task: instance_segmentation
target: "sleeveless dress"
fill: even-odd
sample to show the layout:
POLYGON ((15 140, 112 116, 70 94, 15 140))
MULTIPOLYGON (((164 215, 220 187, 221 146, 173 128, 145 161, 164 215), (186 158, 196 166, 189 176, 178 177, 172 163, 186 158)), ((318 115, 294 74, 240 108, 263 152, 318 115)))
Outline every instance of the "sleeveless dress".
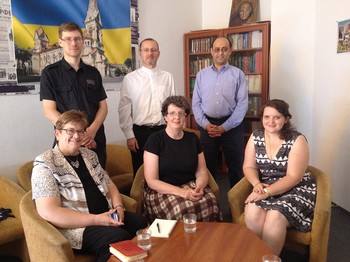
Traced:
MULTIPOLYGON (((311 230, 311 225, 314 213, 316 194, 316 185, 310 172, 306 172, 298 184, 288 191, 281 194, 273 196, 255 203, 258 206, 266 210, 277 210, 283 214, 291 225, 298 230, 305 232, 311 230)), ((267 184, 271 184, 275 182, 286 175, 288 164, 288 159, 289 153, 294 143, 298 136, 303 135, 295 130, 291 137, 286 140, 284 140, 277 154, 273 160, 270 160, 267 154, 265 145, 264 130, 262 129, 258 129, 253 132, 254 143, 256 154, 256 163, 259 170, 260 181, 267 184)))

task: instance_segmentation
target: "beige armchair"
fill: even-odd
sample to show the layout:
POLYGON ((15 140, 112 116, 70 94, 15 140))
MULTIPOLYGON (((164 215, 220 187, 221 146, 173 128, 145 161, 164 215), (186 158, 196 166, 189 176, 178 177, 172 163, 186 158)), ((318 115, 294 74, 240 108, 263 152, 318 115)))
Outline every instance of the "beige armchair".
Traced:
MULTIPOLYGON (((106 149, 107 155, 106 166, 106 170, 111 179, 116 185, 120 193, 127 194, 128 196, 133 180, 133 172, 131 156, 130 151, 126 147, 122 145, 112 144, 107 144, 106 149)), ((31 176, 33 165, 33 161, 29 161, 21 166, 17 170, 17 178, 19 185, 27 191, 31 190, 31 176)))
POLYGON ((18 182, 19 185, 26 191, 32 190, 31 189, 31 178, 33 166, 33 161, 30 161, 20 166, 17 170, 16 174, 18 182))
MULTIPOLYGON (((75 253, 71 247, 69 241, 50 223, 40 217, 36 210, 35 203, 32 199, 32 193, 31 190, 25 194, 20 203, 20 209, 24 232, 27 243, 30 259, 32 261, 38 262, 42 261, 59 262, 86 261, 84 262, 92 261, 96 261, 95 257, 91 255, 86 255, 75 253)), ((136 202, 128 197, 123 195, 122 196, 123 204, 128 211, 136 212, 136 202)))
POLYGON ((29 258, 23 230, 19 207, 20 201, 23 196, 24 196, 25 192, 19 185, 10 179, 2 176, 0 176, 0 207, 9 208, 13 211, 11 213, 16 217, 8 217, 6 220, 0 221, 0 256, 15 256, 19 258, 24 262, 29 261, 29 258))
POLYGON ((109 175, 111 179, 116 185, 119 191, 124 194, 129 194, 133 181, 133 169, 132 164, 131 155, 130 151, 126 147, 122 145, 112 144, 107 144, 107 151, 106 170, 109 175))
MULTIPOLYGON (((310 165, 307 170, 313 174, 317 188, 316 202, 314 214, 314 219, 312 224, 312 228, 310 232, 301 232, 295 229, 288 229, 286 239, 285 246, 297 251, 297 252, 308 253, 310 262, 323 262, 327 261, 327 255, 330 225, 331 211, 331 187, 329 177, 322 171, 310 165)), ((228 192, 228 200, 233 223, 245 224, 244 217, 244 201, 253 189, 248 180, 244 178, 228 192)))
MULTIPOLYGON (((142 199, 143 195, 144 175, 144 165, 141 165, 141 166, 138 170, 135 176, 130 193, 130 197, 137 201, 136 213, 142 213, 142 199)), ((212 176, 208 169, 209 179, 208 185, 209 185, 218 201, 219 197, 219 188, 215 180, 212 176)))

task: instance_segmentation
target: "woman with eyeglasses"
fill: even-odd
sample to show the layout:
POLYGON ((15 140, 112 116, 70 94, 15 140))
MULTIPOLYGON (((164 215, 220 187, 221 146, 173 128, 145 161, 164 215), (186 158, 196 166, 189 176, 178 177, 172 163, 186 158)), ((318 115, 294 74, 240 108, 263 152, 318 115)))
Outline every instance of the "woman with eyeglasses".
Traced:
POLYGON ((54 225, 69 241, 72 247, 82 253, 91 253, 96 255, 96 261, 106 261, 110 258, 109 244, 133 238, 137 230, 146 227, 147 223, 143 216, 125 211, 120 194, 115 184, 111 181, 99 162, 96 153, 82 146, 88 122, 84 113, 74 110, 69 110, 60 115, 56 123, 55 135, 57 143, 55 147, 36 157, 32 173, 32 196, 35 201, 37 211, 41 217, 54 225))
POLYGON ((190 106, 186 99, 182 96, 170 96, 163 102, 161 111, 166 123, 166 128, 150 136, 144 148, 144 170, 145 182, 143 193, 143 199, 144 209, 150 223, 156 218, 181 220, 183 215, 189 213, 196 213, 198 221, 222 221, 222 215, 219 209, 217 200, 208 185, 208 172, 206 167, 204 155, 198 138, 194 133, 183 131, 183 126, 187 116, 190 112, 190 106))

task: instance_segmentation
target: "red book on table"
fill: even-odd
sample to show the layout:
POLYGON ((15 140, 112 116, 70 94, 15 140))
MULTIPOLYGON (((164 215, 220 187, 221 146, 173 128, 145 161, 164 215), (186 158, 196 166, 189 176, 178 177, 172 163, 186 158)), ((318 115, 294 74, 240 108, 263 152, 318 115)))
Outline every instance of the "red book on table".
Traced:
POLYGON ((126 261, 132 261, 140 259, 147 257, 147 252, 141 248, 136 244, 130 240, 124 240, 126 241, 122 241, 110 244, 110 249, 109 247, 110 252, 123 262, 126 261))

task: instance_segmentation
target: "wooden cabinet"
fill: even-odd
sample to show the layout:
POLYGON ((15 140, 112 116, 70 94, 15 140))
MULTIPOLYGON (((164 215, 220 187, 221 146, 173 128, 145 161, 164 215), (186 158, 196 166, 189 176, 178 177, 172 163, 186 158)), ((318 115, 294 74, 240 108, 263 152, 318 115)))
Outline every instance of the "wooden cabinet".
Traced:
MULTIPOLYGON (((195 83, 196 74, 199 70, 212 64, 212 57, 210 51, 211 44, 214 39, 219 36, 226 36, 231 40, 233 47, 233 51, 228 62, 245 72, 249 94, 249 102, 247 114, 244 120, 246 131, 246 138, 260 124, 258 116, 261 105, 265 103, 269 96, 269 59, 270 37, 270 23, 266 22, 228 28, 211 30, 206 30, 191 32, 184 35, 185 88, 185 95, 189 102, 192 103, 192 95, 195 83)), ((196 124, 192 113, 188 119, 187 126, 196 129, 196 124)))

